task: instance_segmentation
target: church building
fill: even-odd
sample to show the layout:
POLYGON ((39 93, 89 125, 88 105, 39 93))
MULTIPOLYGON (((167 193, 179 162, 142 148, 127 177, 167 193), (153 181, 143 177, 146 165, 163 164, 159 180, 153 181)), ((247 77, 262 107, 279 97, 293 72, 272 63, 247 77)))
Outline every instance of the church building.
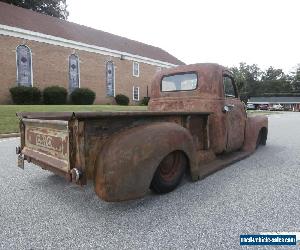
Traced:
POLYGON ((11 104, 11 99, 9 89, 15 86, 35 86, 42 90, 48 86, 58 85, 66 88, 70 93, 77 87, 89 88, 96 93, 95 104, 109 104, 114 103, 114 95, 119 94, 124 94, 128 96, 131 104, 136 104, 150 92, 150 84, 155 73, 163 68, 173 67, 184 63, 162 49, 136 41, 70 22, 4 3, 0 1, 0 104, 11 104))

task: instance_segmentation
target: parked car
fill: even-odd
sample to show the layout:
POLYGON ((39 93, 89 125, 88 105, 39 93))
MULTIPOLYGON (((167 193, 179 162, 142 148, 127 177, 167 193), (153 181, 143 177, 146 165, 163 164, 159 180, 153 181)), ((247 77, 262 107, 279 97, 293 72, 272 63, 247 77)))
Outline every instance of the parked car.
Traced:
POLYGON ((293 111, 293 109, 289 106, 284 106, 283 109, 285 111, 293 111))
POLYGON ((176 189, 187 169, 192 181, 197 181, 218 170, 230 164, 249 156, 260 145, 266 145, 268 129, 268 117, 261 115, 248 117, 244 107, 244 103, 240 100, 233 75, 226 68, 216 64, 197 64, 176 67, 163 70, 157 73, 153 80, 151 88, 151 95, 148 111, 126 112, 98 112, 34 113, 17 113, 20 119, 21 145, 17 149, 19 167, 24 168, 24 159, 64 177, 68 180, 80 185, 86 185, 88 180, 93 181, 96 194, 101 198, 107 201, 117 201, 133 199, 144 196, 150 188, 157 193, 166 193, 176 189))
POLYGON ((256 108, 254 104, 252 104, 248 103, 247 106, 247 110, 255 110, 256 108))
POLYGON ((267 104, 262 104, 260 105, 259 106, 259 110, 268 110, 269 109, 269 105, 267 104))
POLYGON ((269 110, 272 111, 283 111, 284 109, 285 108, 281 105, 279 104, 275 104, 271 106, 270 106, 269 110))

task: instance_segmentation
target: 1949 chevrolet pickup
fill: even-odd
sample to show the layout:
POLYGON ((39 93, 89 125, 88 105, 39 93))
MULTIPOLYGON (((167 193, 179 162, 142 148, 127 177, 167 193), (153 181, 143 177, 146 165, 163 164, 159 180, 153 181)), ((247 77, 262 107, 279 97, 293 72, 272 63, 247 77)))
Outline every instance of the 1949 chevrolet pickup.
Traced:
POLYGON ((245 105, 240 101, 233 76, 226 68, 216 64, 196 64, 167 69, 156 74, 151 87, 151 97, 147 111, 141 112, 83 112, 51 113, 18 113, 20 120, 21 144, 17 149, 18 159, 18 165, 24 169, 24 160, 31 162, 64 177, 68 180, 80 185, 86 184, 88 180, 93 180, 96 194, 105 201, 119 201, 138 198, 146 194, 150 188, 157 193, 166 193, 175 189, 180 182, 185 172, 189 173, 193 181, 199 180, 216 171, 253 153, 259 144, 266 145, 268 129, 268 119, 264 116, 258 116, 248 117, 245 109, 245 105))

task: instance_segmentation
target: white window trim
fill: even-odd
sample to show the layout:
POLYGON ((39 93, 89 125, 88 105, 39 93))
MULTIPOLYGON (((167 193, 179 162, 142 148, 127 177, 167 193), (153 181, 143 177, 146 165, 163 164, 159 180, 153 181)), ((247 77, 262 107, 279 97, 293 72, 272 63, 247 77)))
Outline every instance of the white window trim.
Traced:
POLYGON ((133 64, 133 76, 138 77, 139 77, 140 73, 140 67, 139 63, 134 61, 133 64), (138 74, 135 74, 135 69, 134 71, 135 67, 135 63, 137 66, 137 68, 138 74))
POLYGON ((116 76, 115 71, 116 73, 116 67, 114 63, 113 62, 114 68, 113 66, 114 74, 114 97, 116 97, 116 76))
POLYGON ((20 44, 16 47, 15 51, 16 57, 16 72, 17 70, 16 74, 17 72, 16 78, 17 76, 16 80, 17 86, 21 86, 18 81, 19 78, 18 73, 19 75, 18 68, 18 61, 17 48, 20 46, 25 46, 29 49, 30 53, 31 61, 31 87, 33 87, 33 67, 32 52, 30 47, 25 44, 20 44))
POLYGON ((133 88, 132 97, 133 101, 139 101, 140 99, 140 87, 133 86, 133 88), (138 91, 138 97, 136 100, 135 97, 134 92, 136 88, 138 91))

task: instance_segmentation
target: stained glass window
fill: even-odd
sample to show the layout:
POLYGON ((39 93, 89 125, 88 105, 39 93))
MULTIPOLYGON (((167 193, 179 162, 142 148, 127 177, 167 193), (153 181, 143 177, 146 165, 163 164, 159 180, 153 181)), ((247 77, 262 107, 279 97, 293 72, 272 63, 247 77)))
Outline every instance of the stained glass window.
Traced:
POLYGON ((112 61, 108 61, 106 65, 106 92, 107 96, 112 96, 112 98, 115 94, 115 75, 114 65, 112 61))
POLYGON ((17 56, 17 82, 19 86, 26 86, 31 87, 32 85, 32 57, 30 48, 25 45, 19 45, 16 50, 17 56))
POLYGON ((72 53, 69 57, 69 92, 71 93, 75 88, 79 88, 79 79, 80 75, 79 68, 79 59, 77 55, 73 54, 72 53))

